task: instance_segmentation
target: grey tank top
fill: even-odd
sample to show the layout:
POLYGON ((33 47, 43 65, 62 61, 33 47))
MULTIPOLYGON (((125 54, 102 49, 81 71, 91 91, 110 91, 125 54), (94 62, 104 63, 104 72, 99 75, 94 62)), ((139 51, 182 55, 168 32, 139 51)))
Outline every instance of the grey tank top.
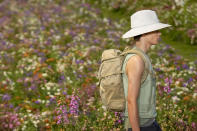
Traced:
MULTIPOLYGON (((150 125, 155 121, 155 117, 151 117, 153 118, 139 118, 139 121, 140 127, 145 127, 150 125)), ((127 91, 128 85, 128 79, 126 74, 125 73, 123 74, 123 78, 124 88, 126 87, 125 94, 126 94, 128 90, 127 91)), ((131 128, 131 127, 130 123, 129 125, 127 125, 129 121, 128 114, 127 105, 126 103, 125 118, 125 127, 127 127, 131 128)), ((129 58, 137 54, 128 54, 125 59, 125 61, 123 65, 123 72, 126 72, 125 71, 126 64, 129 58)), ((150 65, 150 69, 153 70, 149 57, 144 53, 146 57, 147 58, 150 65)), ((147 85, 140 85, 144 87, 145 86, 147 85)), ((157 116, 155 115, 157 114, 153 115, 153 116, 157 116)), ((148 82, 147 80, 146 84, 148 82)), ((134 48, 136 48, 135 46, 134 48)), ((148 77, 150 77, 149 75, 148 77)))

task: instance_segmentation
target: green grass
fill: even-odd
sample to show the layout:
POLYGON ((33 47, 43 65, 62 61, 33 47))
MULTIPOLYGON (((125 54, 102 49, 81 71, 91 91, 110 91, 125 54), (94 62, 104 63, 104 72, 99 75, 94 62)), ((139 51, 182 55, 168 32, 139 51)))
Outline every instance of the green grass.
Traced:
POLYGON ((196 61, 197 59, 197 46, 195 45, 190 45, 187 43, 183 43, 178 41, 174 41, 170 40, 171 39, 167 36, 162 36, 163 41, 167 44, 168 44, 175 49, 176 54, 183 56, 184 58, 189 60, 192 61, 196 61))
MULTIPOLYGON (((190 61, 196 61, 197 59, 197 45, 191 45, 191 44, 178 41, 174 41, 169 38, 171 37, 166 35, 164 36, 163 34, 162 38, 165 43, 170 45, 170 46, 174 48, 176 53, 184 58, 189 60, 190 61)), ((130 24, 130 16, 128 12, 126 12, 125 14, 124 9, 117 10, 115 11, 111 11, 101 6, 98 5, 100 4, 95 4, 96 7, 100 9, 101 9, 101 17, 104 17, 109 18, 113 20, 117 20, 124 19, 124 20, 129 22, 127 23, 130 24)), ((124 26, 129 26, 127 27, 123 27, 124 29, 129 29, 129 27, 131 25, 126 25, 124 26)), ((94 2, 89 2, 90 4, 94 4, 94 2)), ((124 30, 126 31, 128 30, 124 30)))

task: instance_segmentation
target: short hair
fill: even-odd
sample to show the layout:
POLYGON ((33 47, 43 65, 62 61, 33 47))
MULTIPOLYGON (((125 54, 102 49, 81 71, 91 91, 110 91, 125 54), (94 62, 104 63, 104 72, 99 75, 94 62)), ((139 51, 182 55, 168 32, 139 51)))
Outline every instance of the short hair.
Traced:
POLYGON ((134 40, 137 41, 139 41, 141 36, 143 35, 136 35, 138 36, 134 36, 134 40))

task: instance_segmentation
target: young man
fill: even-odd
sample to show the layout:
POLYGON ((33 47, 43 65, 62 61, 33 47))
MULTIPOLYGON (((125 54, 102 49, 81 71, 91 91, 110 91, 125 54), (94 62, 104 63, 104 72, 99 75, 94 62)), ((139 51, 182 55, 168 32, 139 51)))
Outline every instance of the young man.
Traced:
POLYGON ((136 48, 141 51, 144 55, 149 65, 149 73, 145 81, 142 84, 141 81, 145 68, 145 64, 142 58, 135 54, 128 54, 125 59, 122 70, 123 70, 123 80, 125 95, 127 99, 126 103, 125 116, 125 129, 131 131, 161 131, 160 127, 155 119, 157 115, 156 108, 156 82, 153 69, 149 58, 147 53, 152 45, 156 45, 159 41, 161 33, 159 31, 160 29, 165 28, 172 25, 160 23, 156 14, 155 11, 149 10, 141 10, 131 15, 131 29, 124 34, 122 38, 127 38, 134 37, 135 42, 132 48, 136 48))

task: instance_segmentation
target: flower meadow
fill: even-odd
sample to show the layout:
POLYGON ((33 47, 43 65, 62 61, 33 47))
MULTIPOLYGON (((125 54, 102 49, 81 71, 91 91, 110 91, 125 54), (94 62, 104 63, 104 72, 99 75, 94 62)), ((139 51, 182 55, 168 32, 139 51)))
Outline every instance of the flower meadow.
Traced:
MULTIPOLYGON (((123 130, 123 123, 124 121, 122 112, 110 112, 105 110, 102 105, 99 94, 99 89, 97 75, 98 69, 101 62, 100 57, 103 50, 111 48, 117 48, 122 50, 131 43, 127 40, 122 40, 120 36, 126 31, 125 25, 129 24, 123 19, 115 20, 104 16, 101 9, 84 0, 80 1, 74 0, 44 0, 40 1, 36 0, 20 0, 14 1, 8 0, 1 2, 0 7, 1 12, 0 25, 1 30, 0 35, 0 130, 25 130, 23 131, 45 130, 72 131, 87 130, 102 131, 123 130)), ((171 47, 165 42, 162 42, 157 45, 152 47, 149 55, 156 73, 157 85, 157 120, 161 127, 165 131, 197 131, 197 61, 190 61, 176 54, 175 49, 171 47)))
POLYGON ((136 10, 147 9, 151 9, 156 11, 159 15, 160 16, 158 16, 161 21, 164 21, 172 25, 174 25, 168 30, 164 30, 163 33, 167 36, 171 36, 167 38, 172 40, 182 42, 193 45, 197 43, 197 26, 196 21, 197 13, 197 4, 195 0, 161 0, 163 1, 154 0, 148 1, 144 0, 138 1, 140 0, 104 0, 96 1, 86 0, 88 1, 95 4, 99 5, 100 8, 114 12, 120 12, 120 14, 125 16, 128 21, 129 21, 130 17, 128 17, 131 13, 129 12, 135 12, 136 10))

